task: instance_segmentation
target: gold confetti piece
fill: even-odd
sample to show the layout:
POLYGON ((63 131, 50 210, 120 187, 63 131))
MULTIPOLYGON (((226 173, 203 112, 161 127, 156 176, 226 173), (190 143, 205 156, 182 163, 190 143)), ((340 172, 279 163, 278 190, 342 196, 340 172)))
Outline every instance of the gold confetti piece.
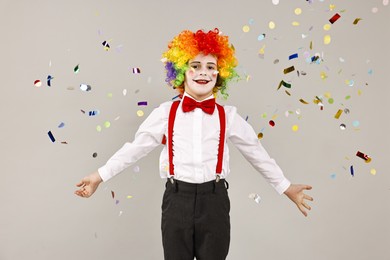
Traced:
POLYGON ((302 99, 299 99, 300 102, 304 104, 310 104, 308 102, 302 99))
POLYGON ((339 119, 343 111, 342 109, 339 109, 335 115, 334 117, 337 119, 339 119))
POLYGON ((107 128, 109 128, 111 124, 109 121, 105 121, 107 122, 104 122, 104 126, 107 128))
POLYGON ((310 42, 310 50, 314 49, 313 48, 313 44, 311 40, 310 42))
POLYGON ((285 93, 290 96, 291 96, 290 92, 286 90, 285 89, 285 93))
POLYGON ((297 132, 299 128, 298 125, 293 125, 292 127, 292 131, 297 132))
POLYGON ((108 98, 112 98, 113 96, 113 94, 112 93, 108 93, 107 96, 108 98))
POLYGON ((302 13, 302 9, 300 8, 296 8, 294 11, 294 12, 296 15, 300 15, 302 13))
POLYGON ((326 45, 330 44, 331 40, 331 36, 329 35, 325 35, 324 37, 324 41, 323 39, 325 45, 326 45))
POLYGON ((327 98, 330 98, 331 97, 331 93, 329 92, 327 92, 323 95, 327 98))
POLYGON ((321 72, 320 77, 322 78, 320 79, 324 79, 323 80, 327 78, 327 76, 325 72, 321 72))
POLYGON ((330 4, 329 9, 330 11, 334 10, 335 6, 334 4, 330 4))
POLYGON ((142 117, 144 114, 145 113, 141 110, 138 110, 137 112, 137 116, 142 117))
POLYGON ((355 25, 357 25, 360 20, 362 20, 362 18, 356 18, 353 23, 355 25))
POLYGON ((295 70, 294 66, 290 66, 292 67, 289 67, 285 69, 284 70, 284 74, 290 73, 291 72, 295 70))
POLYGON ((259 54, 263 55, 265 52, 265 50, 264 50, 266 46, 267 45, 263 45, 261 49, 259 50, 259 54))
POLYGON ((129 195, 125 198, 130 199, 134 197, 129 195))
POLYGON ((273 21, 270 21, 269 24, 269 28, 271 29, 275 29, 276 25, 273 21))
POLYGON ((96 128, 97 132, 101 132, 102 128, 99 124, 96 128))
POLYGON ((299 26, 301 24, 299 22, 295 21, 293 21, 292 24, 294 26, 299 26))
POLYGON ((323 28, 325 31, 329 31, 331 28, 331 24, 325 24, 323 27, 323 28))
POLYGON ((329 98, 328 101, 329 104, 333 104, 334 103, 334 99, 333 98, 329 98))
POLYGON ((376 173, 376 169, 372 168, 370 171, 370 172, 372 175, 376 175, 377 171, 376 173))
POLYGON ((262 139, 263 137, 263 133, 259 133, 258 135, 258 139, 262 139))
POLYGON ((246 33, 250 31, 250 27, 248 25, 244 25, 246 26, 243 26, 242 30, 244 30, 242 31, 246 33))

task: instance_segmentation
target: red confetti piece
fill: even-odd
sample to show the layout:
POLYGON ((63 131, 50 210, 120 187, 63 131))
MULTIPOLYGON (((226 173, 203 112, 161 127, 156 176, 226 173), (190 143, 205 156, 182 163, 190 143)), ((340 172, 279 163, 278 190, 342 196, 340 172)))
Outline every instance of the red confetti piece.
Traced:
POLYGON ((341 16, 337 13, 330 19, 329 18, 329 22, 332 24, 338 20, 341 16))

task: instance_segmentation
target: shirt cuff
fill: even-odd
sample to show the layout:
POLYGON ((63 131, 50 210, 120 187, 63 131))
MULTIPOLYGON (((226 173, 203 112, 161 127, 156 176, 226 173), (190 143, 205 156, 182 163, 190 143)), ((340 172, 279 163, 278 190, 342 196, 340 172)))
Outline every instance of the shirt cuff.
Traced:
POLYGON ((284 179, 280 184, 274 187, 277 192, 278 192, 280 196, 281 195, 288 189, 291 184, 291 183, 288 179, 284 179))
POLYGON ((99 168, 98 171, 98 172, 100 176, 103 181, 104 182, 108 181, 112 176, 110 175, 105 166, 103 166, 99 168))

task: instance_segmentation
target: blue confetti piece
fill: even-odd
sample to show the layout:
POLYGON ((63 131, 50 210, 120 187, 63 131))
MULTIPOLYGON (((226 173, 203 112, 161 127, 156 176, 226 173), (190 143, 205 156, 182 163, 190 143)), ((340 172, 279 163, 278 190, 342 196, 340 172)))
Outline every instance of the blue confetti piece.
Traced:
POLYGON ((350 167, 350 173, 353 178, 354 176, 354 169, 352 164, 350 167))
POLYGON ((54 78, 50 75, 48 75, 47 78, 47 84, 50 88, 51 86, 51 80, 54 78))
POLYGON ((63 128, 65 125, 62 121, 58 126, 58 128, 63 128))
POLYGON ((293 54, 289 56, 289 60, 293 59, 298 58, 298 53, 294 53, 296 54, 293 54))
POLYGON ((49 137, 54 144, 55 140, 55 139, 51 131, 48 132, 49 137))
POLYGON ((147 106, 147 101, 140 101, 139 103, 138 101, 138 106, 147 106))

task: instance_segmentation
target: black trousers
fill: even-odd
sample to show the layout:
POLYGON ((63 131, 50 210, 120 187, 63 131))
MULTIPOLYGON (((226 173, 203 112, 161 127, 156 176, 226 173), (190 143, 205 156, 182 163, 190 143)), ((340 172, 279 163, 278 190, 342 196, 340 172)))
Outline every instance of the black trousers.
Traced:
POLYGON ((161 224, 164 255, 164 260, 193 260, 195 256, 197 260, 225 260, 229 251, 230 237, 230 202, 227 191, 228 187, 228 183, 222 178, 219 182, 213 181, 200 184, 195 184, 174 180, 173 185, 169 179, 166 184, 166 189, 164 193, 162 205, 162 219, 161 224))

